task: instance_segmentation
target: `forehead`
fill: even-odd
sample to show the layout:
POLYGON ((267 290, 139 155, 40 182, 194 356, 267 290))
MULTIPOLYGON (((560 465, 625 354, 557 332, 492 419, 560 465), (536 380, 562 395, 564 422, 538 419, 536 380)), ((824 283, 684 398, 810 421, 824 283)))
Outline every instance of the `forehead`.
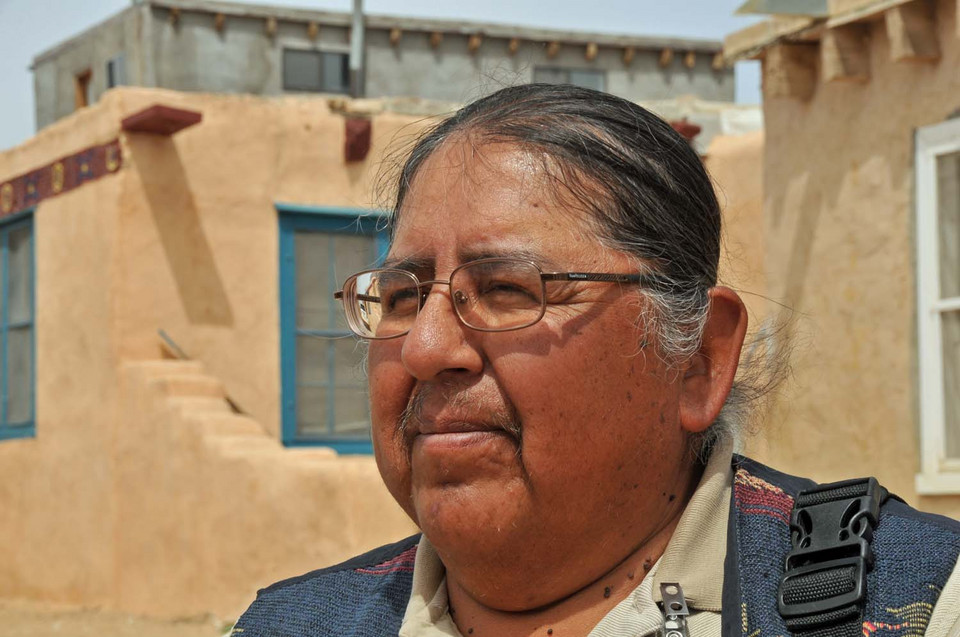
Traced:
POLYGON ((605 252, 589 221, 590 213, 557 183, 541 157, 514 144, 492 143, 478 144, 467 137, 446 141, 423 163, 412 182, 399 214, 389 259, 422 258, 432 260, 449 259, 461 262, 488 256, 512 256, 521 254, 547 261, 569 261, 569 255, 581 252, 605 252))

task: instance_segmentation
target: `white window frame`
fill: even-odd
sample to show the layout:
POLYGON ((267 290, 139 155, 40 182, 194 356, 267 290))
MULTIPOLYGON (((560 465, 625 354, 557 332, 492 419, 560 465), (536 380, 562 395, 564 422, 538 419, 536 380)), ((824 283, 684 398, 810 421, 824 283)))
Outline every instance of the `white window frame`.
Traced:
POLYGON ((960 494, 960 459, 946 457, 946 433, 945 428, 943 374, 944 369, 941 322, 944 313, 960 310, 960 297, 944 299, 940 296, 940 277, 937 160, 939 156, 960 152, 960 120, 952 120, 918 129, 915 138, 915 164, 916 186, 915 208, 916 232, 918 353, 920 424, 920 471, 916 476, 916 490, 920 495, 960 494))

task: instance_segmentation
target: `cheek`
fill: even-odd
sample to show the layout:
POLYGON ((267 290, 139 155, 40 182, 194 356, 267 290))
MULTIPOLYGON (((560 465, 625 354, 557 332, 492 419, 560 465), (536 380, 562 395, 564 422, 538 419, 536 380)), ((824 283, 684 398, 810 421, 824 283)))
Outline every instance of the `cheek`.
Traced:
POLYGON ((371 406, 372 438, 375 458, 381 475, 386 485, 397 502, 413 517, 410 495, 410 470, 409 457, 396 435, 400 417, 407 404, 414 381, 405 371, 399 359, 399 347, 392 340, 384 343, 371 342, 368 358, 368 374, 371 406))
POLYGON ((600 339, 595 343, 556 348, 546 356, 532 360, 509 356, 502 359, 501 376, 523 380, 505 388, 520 415, 523 426, 523 451, 525 464, 531 475, 566 475, 570 480, 599 475, 622 464, 625 476, 642 472, 642 465, 674 443, 678 395, 670 377, 653 354, 628 352, 600 339))
POLYGON ((383 343, 371 342, 368 355, 368 378, 374 436, 378 435, 383 429, 395 426, 398 417, 406 406, 414 380, 405 370, 400 359, 400 346, 392 340, 383 343))

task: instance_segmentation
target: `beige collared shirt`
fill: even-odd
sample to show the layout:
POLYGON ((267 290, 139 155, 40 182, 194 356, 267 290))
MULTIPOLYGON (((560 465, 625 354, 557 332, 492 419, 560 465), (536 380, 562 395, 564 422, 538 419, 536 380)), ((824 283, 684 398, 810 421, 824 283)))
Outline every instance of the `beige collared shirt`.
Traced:
MULTIPOLYGON (((720 636, 723 575, 729 505, 732 492, 731 458, 733 446, 728 444, 716 449, 707 465, 700 483, 684 512, 664 553, 634 591, 607 614, 587 637, 648 637, 656 634, 662 627, 663 617, 659 607, 661 582, 680 582, 691 614, 688 618, 688 631, 691 637, 720 636)), ((420 542, 415 562, 411 595, 398 637, 462 637, 449 613, 444 566, 425 536, 420 542)), ((960 637, 960 576, 956 568, 939 598, 925 636, 930 637, 960 637)))

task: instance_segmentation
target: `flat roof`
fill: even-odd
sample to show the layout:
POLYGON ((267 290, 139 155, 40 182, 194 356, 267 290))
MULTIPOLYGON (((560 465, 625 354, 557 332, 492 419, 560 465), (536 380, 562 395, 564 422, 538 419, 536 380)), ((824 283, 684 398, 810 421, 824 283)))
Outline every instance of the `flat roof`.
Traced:
MULTIPOLYGON (((366 28, 387 30, 397 28, 406 31, 435 32, 469 35, 478 34, 493 38, 517 39, 538 42, 555 42, 571 44, 583 44, 594 43, 600 46, 657 50, 670 49, 703 53, 719 53, 723 47, 722 40, 601 33, 540 28, 499 23, 396 16, 364 13, 366 28)), ((132 5, 97 25, 36 55, 33 60, 35 64, 82 39, 92 30, 128 11, 144 6, 249 18, 274 18, 281 21, 300 22, 317 22, 320 26, 327 25, 350 27, 352 14, 348 12, 314 10, 279 6, 203 0, 133 0, 132 5)))

